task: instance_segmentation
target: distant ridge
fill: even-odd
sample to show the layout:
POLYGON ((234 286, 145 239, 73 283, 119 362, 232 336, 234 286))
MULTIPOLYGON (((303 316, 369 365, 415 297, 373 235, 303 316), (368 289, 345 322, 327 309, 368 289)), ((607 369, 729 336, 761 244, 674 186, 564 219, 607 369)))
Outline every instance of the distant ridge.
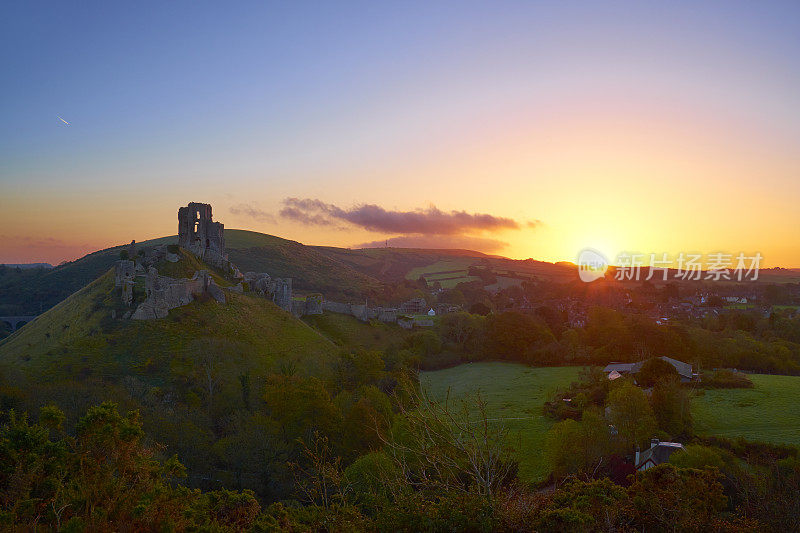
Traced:
POLYGON ((47 263, 32 263, 12 264, 2 263, 0 266, 3 266, 11 268, 30 269, 40 268, 47 269, 51 269, 55 267, 51 264, 47 263))

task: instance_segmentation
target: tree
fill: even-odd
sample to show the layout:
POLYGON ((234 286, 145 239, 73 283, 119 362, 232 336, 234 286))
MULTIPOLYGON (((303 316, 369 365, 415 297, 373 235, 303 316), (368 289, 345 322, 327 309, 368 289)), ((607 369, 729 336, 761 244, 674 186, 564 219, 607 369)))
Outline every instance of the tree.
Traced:
POLYGON ((338 427, 341 416, 340 412, 332 402, 329 394, 320 380, 312 378, 274 374, 267 377, 264 398, 267 409, 271 417, 278 422, 284 439, 288 442, 298 438, 310 438, 314 431, 318 431, 325 435, 330 435, 338 427))
POLYGON ((644 392, 629 381, 625 381, 609 393, 606 404, 609 410, 609 421, 616 427, 623 451, 627 452, 632 450, 635 446, 643 444, 652 437, 657 425, 650 405, 644 392))
POLYGON ((469 308, 469 313, 483 316, 487 316, 491 312, 491 308, 481 302, 477 302, 472 304, 469 308))
POLYGON ((561 477, 572 474, 586 474, 590 477, 597 473, 609 455, 611 448, 609 429, 607 424, 599 412, 593 409, 586 409, 580 422, 570 419, 565 420, 555 424, 548 433, 545 442, 545 451, 555 475, 561 477))
POLYGON ((554 493, 552 504, 555 512, 544 513, 539 525, 545 531, 571 531, 611 531, 626 530, 630 519, 630 500, 624 488, 605 478, 604 479, 587 481, 571 480, 554 493), (574 523, 578 528, 573 530, 569 526, 574 523))
POLYGON ((650 401, 659 428, 672 436, 691 433, 692 423, 689 395, 676 378, 659 380, 653 388, 650 401))
POLYGON ((107 402, 90 408, 77 423, 75 437, 65 435, 60 428, 65 416, 57 408, 43 408, 40 418, 43 425, 30 425, 25 417, 10 413, 8 424, 0 428, 0 525, 22 530, 36 529, 103 531, 205 530, 248 529, 261 508, 251 492, 234 493, 228 491, 205 493, 173 485, 174 480, 184 475, 184 467, 174 458, 162 461, 157 458, 157 449, 147 444, 138 413, 133 411, 121 416, 114 403, 107 402))
POLYGON ((482 333, 485 319, 480 316, 463 312, 453 313, 442 316, 440 322, 440 329, 441 335, 445 342, 450 343, 463 353, 475 352, 478 348, 482 333))
POLYGON ((474 491, 491 500, 500 488, 516 476, 516 465, 508 456, 509 450, 505 445, 506 427, 488 418, 486 403, 481 396, 467 397, 458 402, 452 402, 448 396, 442 401, 434 401, 423 392, 408 391, 409 402, 400 402, 401 415, 396 418, 397 422, 383 439, 386 453, 392 459, 403 476, 406 487, 416 487, 439 491, 467 493, 474 491))
POLYGON ((442 343, 440 338, 434 331, 428 330, 423 330, 414 333, 408 337, 407 342, 408 347, 415 353, 423 357, 430 356, 439 353, 442 348, 442 343))
POLYGON ((549 329, 533 316, 513 311, 492 315, 486 320, 485 347, 488 356, 497 358, 516 361, 525 361, 529 353, 539 345, 543 345, 555 340, 549 329))
POLYGON ((672 379, 679 379, 680 377, 674 366, 665 360, 658 358, 651 358, 644 362, 640 370, 635 377, 636 381, 641 387, 648 388, 653 386, 660 381, 672 379))

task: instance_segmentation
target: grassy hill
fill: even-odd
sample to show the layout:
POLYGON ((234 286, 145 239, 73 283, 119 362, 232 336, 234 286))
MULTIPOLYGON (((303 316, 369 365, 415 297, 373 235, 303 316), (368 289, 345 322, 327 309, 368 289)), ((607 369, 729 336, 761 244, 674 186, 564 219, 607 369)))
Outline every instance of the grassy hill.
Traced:
POLYGON ((215 444, 237 429, 219 425, 259 416, 249 411, 249 405, 257 405, 268 375, 284 372, 327 378, 338 347, 318 332, 264 298, 228 292, 226 305, 209 298, 171 311, 166 319, 147 321, 121 320, 122 310, 113 286, 113 274, 110 270, 15 333, 0 342, 0 410, 12 406, 35 414, 42 405, 54 402, 68 413, 68 427, 86 408, 108 399, 119 403, 122 409, 139 409, 147 432, 171 454, 176 453, 196 477, 201 469, 213 469, 215 444))
POLYGON ((521 479, 528 481, 539 481, 545 478, 550 470, 543 453, 544 437, 554 422, 543 416, 542 408, 544 403, 556 389, 565 387, 578 378, 579 367, 559 367, 533 368, 516 364, 492 362, 488 363, 471 363, 448 369, 421 373, 420 382, 435 399, 443 399, 450 388, 451 398, 458 399, 468 394, 472 396, 479 391, 486 402, 489 416, 495 423, 504 424, 509 431, 509 443, 519 463, 521 479))
MULTIPOLYGON (((357 301, 362 299, 364 294, 377 288, 380 284, 378 280, 320 252, 315 248, 277 237, 244 230, 225 230, 227 249, 231 260, 244 272, 249 271, 268 272, 272 277, 293 277, 293 287, 300 291, 325 293, 331 299, 352 300, 357 301)), ((126 244, 91 253, 77 260, 60 265, 52 269, 19 269, 0 266, 0 316, 31 315, 50 308, 97 278, 114 265, 126 244)), ((162 244, 172 244, 177 242, 176 235, 137 243, 137 249, 162 244)))
POLYGON ((242 272, 251 271, 266 272, 275 277, 290 277, 293 281, 293 289, 309 292, 321 292, 331 299, 338 300, 359 300, 368 292, 376 289, 380 284, 378 280, 329 255, 320 252, 318 248, 273 236, 245 230, 225 230, 226 245, 230 260, 238 266, 242 272))
POLYGON ((398 348, 413 332, 396 325, 377 322, 364 323, 353 317, 348 315, 332 313, 325 313, 321 315, 310 315, 303 318, 304 321, 338 346, 350 348, 382 351, 393 345, 398 348))

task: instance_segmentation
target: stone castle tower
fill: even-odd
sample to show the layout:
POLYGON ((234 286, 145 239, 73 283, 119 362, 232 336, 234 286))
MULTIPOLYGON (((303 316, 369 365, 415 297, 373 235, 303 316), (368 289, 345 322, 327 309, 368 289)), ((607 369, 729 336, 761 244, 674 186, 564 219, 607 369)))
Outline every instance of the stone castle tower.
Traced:
POLYGON ((225 251, 224 224, 213 221, 212 206, 208 204, 191 202, 188 206, 179 208, 178 215, 178 228, 179 246, 191 252, 205 261, 220 268, 225 268, 229 264, 227 255, 225 251))

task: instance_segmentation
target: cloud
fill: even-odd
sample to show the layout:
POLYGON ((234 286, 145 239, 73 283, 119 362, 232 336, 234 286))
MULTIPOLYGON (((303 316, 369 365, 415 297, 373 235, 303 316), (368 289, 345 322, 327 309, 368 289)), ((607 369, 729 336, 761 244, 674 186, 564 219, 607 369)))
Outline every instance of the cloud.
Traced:
POLYGON ((543 225, 542 221, 538 219, 533 219, 535 220, 527 221, 526 224, 527 228, 534 229, 535 229, 543 225))
POLYGON ((512 229, 520 229, 521 225, 513 219, 480 213, 468 213, 464 211, 455 211, 445 212, 433 206, 426 209, 418 209, 410 211, 391 211, 374 204, 365 204, 346 209, 314 199, 287 198, 280 213, 281 217, 309 225, 331 226, 342 221, 370 231, 397 234, 443 235, 457 235, 466 233, 487 232, 512 229))
POLYGON ((379 240, 358 244, 353 248, 380 248, 387 246, 401 248, 451 249, 479 250, 485 252, 494 252, 499 251, 507 247, 508 243, 499 240, 465 235, 405 235, 390 238, 386 240, 379 240))
POLYGON ((242 203, 231 206, 229 210, 232 214, 237 215, 245 216, 253 219, 259 221, 272 223, 276 223, 276 219, 274 215, 255 206, 255 205, 242 203))

